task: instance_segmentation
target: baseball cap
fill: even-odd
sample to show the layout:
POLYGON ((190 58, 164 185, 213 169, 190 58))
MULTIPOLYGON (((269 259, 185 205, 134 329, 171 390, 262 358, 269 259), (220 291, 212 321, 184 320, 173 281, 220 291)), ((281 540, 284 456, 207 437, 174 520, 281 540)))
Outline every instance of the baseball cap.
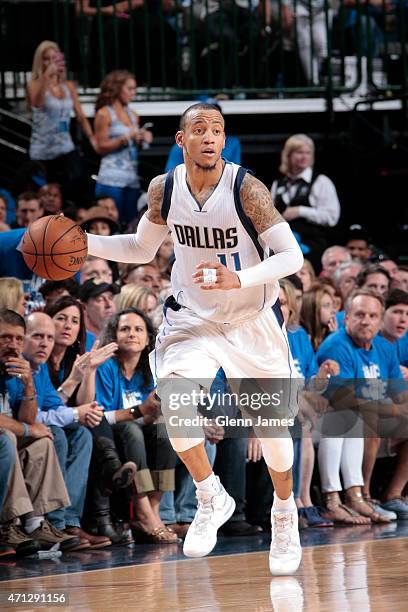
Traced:
POLYGON ((352 240, 364 240, 368 243, 370 241, 370 237, 368 231, 361 225, 356 223, 349 226, 347 233, 347 241, 352 240))
POLYGON ((110 284, 103 281, 99 279, 89 279, 80 286, 78 293, 78 296, 81 301, 85 302, 91 298, 97 297, 105 292, 110 292, 114 294, 119 294, 120 290, 119 286, 114 283, 110 284))

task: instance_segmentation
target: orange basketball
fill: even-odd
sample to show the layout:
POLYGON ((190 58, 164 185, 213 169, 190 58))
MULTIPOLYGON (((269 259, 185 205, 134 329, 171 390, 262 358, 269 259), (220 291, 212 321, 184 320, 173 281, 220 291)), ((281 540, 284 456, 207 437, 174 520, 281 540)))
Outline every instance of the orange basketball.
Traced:
POLYGON ((48 280, 61 280, 71 277, 82 267, 87 255, 87 238, 82 228, 70 219, 62 215, 49 215, 35 221, 29 225, 23 238, 22 247, 22 252, 26 265, 37 275, 48 280))

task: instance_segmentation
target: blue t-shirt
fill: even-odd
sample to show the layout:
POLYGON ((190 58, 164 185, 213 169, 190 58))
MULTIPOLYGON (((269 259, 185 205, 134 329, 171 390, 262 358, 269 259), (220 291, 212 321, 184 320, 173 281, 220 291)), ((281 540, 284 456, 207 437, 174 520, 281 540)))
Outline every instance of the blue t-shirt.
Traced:
POLYGON ((37 421, 49 426, 51 425, 60 427, 64 427, 74 422, 74 416, 72 407, 65 406, 63 402, 57 393, 52 383, 50 378, 47 364, 41 364, 37 370, 33 372, 33 376, 37 397, 38 410, 37 421))
POLYGON ((39 410, 44 411, 55 410, 64 404, 56 391, 52 383, 50 378, 47 364, 41 364, 37 370, 33 372, 33 376, 37 397, 37 402, 39 410))
POLYGON ((408 367, 408 333, 406 332, 395 344, 395 346, 400 365, 408 367))
MULTIPOLYGON (((240 165, 241 163, 241 147, 239 138, 235 136, 226 136, 226 143, 222 153, 223 158, 228 161, 240 165)), ((165 168, 165 172, 167 172, 180 164, 184 163, 182 149, 175 143, 172 147, 169 153, 165 168)))
POLYGON ((140 371, 136 372, 129 381, 121 371, 119 364, 116 358, 112 357, 102 365, 98 367, 96 375, 96 398, 99 404, 103 407, 104 411, 110 411, 128 408, 142 404, 150 393, 154 389, 153 378, 148 386, 144 384, 142 375, 140 371))
POLYGON ((90 352, 97 338, 96 337, 91 331, 87 330, 86 333, 85 352, 90 352))
POLYGON ((396 352, 394 346, 381 336, 376 336, 373 340, 369 350, 360 347, 355 344, 344 328, 329 335, 320 346, 317 352, 317 360, 319 365, 327 359, 333 359, 337 361, 340 367, 339 375, 331 378, 330 383, 331 390, 343 379, 349 379, 355 386, 357 395, 368 400, 381 400, 399 393, 405 390, 406 386, 402 376, 396 352))
POLYGON ((339 329, 344 326, 345 315, 345 311, 343 310, 336 313, 336 319, 338 326, 339 329))
POLYGON ((309 336, 303 327, 298 327, 294 329, 288 329, 288 339, 290 348, 296 369, 300 375, 307 380, 316 375, 318 370, 317 360, 309 336))
POLYGON ((16 250, 27 228, 22 228, 0 233, 0 277, 8 277, 12 276, 22 280, 30 280, 33 276, 32 272, 25 263, 21 252, 16 250))

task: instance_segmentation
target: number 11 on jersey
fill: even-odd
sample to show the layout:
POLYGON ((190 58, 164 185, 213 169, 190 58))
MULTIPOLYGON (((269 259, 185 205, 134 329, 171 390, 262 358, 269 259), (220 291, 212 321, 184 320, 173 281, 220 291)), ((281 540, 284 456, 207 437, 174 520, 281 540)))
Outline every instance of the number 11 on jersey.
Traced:
MULTIPOLYGON (((240 271, 241 269, 241 264, 240 259, 239 252, 235 252, 230 254, 230 256, 233 260, 235 271, 240 271)), ((227 255, 224 253, 218 253, 217 256, 221 264, 228 268, 227 261, 227 255)))

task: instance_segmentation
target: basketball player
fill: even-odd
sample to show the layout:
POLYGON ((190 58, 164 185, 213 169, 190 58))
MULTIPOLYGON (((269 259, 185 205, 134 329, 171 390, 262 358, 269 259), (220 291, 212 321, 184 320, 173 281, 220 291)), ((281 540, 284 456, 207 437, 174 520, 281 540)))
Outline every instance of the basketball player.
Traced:
MULTIPOLYGON (((244 169, 220 158, 225 143, 224 120, 218 109, 208 104, 195 104, 182 113, 176 144, 183 149, 184 162, 169 173, 153 179, 148 190, 148 209, 138 225, 137 234, 106 237, 88 235, 89 254, 117 261, 142 263, 151 261, 170 229, 173 237, 176 260, 172 272, 173 297, 166 301, 164 320, 159 332, 151 363, 158 379, 163 412, 172 444, 194 479, 197 488, 198 510, 184 541, 184 553, 190 557, 200 557, 208 554, 216 544, 217 530, 234 512, 235 504, 213 472, 204 449, 204 434, 200 428, 200 438, 188 432, 181 438, 169 425, 171 413, 168 400, 172 381, 191 391, 197 378, 213 380, 219 368, 223 368, 228 379, 290 379, 292 362, 277 300, 279 289, 278 280, 301 269, 303 257, 289 226, 275 209, 268 189, 244 169)), ((270 552, 270 570, 273 575, 291 574, 297 570, 301 559, 297 512, 292 492, 293 445, 289 434, 272 436, 267 427, 255 426, 275 490, 272 512, 272 540, 270 552)), ((196 407, 192 405, 184 413, 193 416, 196 407)))

